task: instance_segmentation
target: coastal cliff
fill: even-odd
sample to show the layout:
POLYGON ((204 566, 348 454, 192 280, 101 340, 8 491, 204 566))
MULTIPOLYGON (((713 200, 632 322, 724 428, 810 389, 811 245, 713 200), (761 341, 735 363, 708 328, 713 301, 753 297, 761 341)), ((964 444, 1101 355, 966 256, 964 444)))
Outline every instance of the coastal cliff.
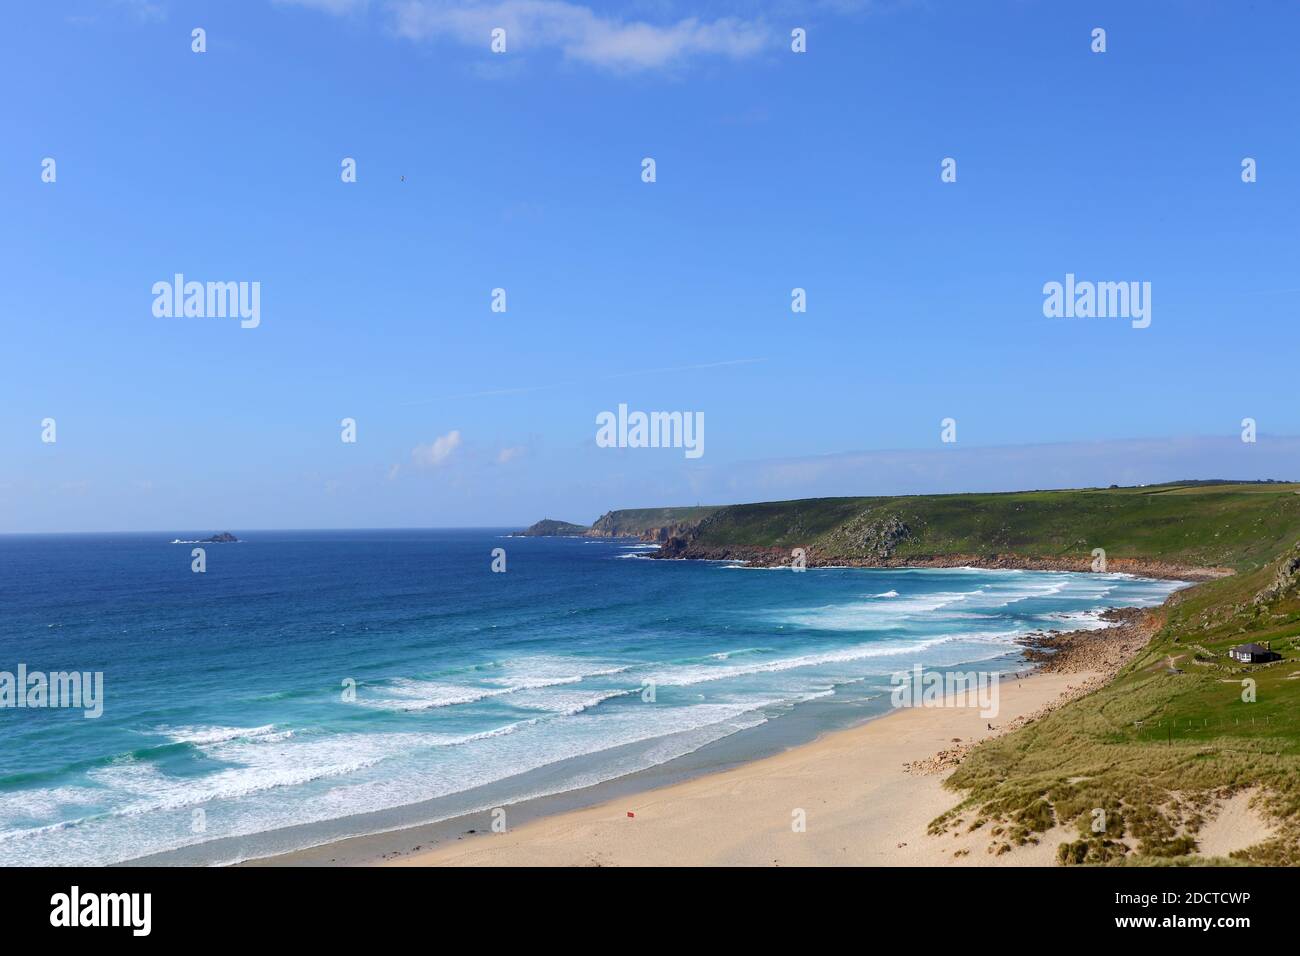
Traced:
POLYGON ((762 566, 790 565, 794 549, 801 549, 807 566, 896 567, 970 567, 1039 570, 1123 572, 1179 580, 1209 580, 1272 560, 1291 545, 1300 530, 1300 499, 1293 486, 1276 483, 1186 483, 1156 486, 989 494, 807 499, 728 506, 714 510, 687 527, 670 530, 655 559, 739 560, 762 566))
POLYGON ((590 528, 587 535, 595 537, 636 537, 648 542, 663 543, 673 538, 692 534, 702 520, 720 509, 708 506, 670 507, 654 509, 629 509, 605 512, 590 528))
POLYGON ((589 527, 568 522, 544 519, 521 531, 514 532, 512 536, 576 536, 599 537, 633 537, 647 542, 662 543, 676 537, 692 534, 701 520, 719 509, 708 506, 650 508, 607 511, 589 527))

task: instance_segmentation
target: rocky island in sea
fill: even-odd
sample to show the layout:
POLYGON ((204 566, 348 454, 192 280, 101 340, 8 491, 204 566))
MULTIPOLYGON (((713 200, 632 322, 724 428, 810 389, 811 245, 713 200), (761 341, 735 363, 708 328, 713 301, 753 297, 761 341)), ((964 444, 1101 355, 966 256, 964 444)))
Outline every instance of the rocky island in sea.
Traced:
POLYGON ((535 523, 526 529, 512 533, 510 537, 541 536, 584 536, 588 534, 590 529, 586 526, 552 519, 544 519, 535 523))

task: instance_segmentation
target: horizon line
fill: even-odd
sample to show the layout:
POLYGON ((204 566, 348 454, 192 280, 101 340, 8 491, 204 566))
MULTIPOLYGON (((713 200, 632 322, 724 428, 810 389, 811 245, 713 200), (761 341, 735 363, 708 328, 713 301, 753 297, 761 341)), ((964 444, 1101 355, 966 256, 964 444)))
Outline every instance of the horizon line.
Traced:
MULTIPOLYGON (((604 509, 602 515, 610 512, 704 507, 721 508, 745 505, 794 501, 859 498, 863 499, 982 496, 1080 491, 1102 491, 1173 487, 1184 485, 1222 486, 1227 485, 1300 485, 1300 480, 1274 479, 1187 478, 1175 480, 1125 485, 1104 485, 1026 488, 986 491, 933 492, 886 495, 823 495, 804 498, 769 498, 713 504, 673 505, 653 505, 604 509)), ((525 529, 542 520, 566 520, 543 517, 526 524, 520 523, 429 526, 329 526, 303 527, 251 527, 225 526, 225 533, 235 533, 229 528, 236 528, 244 533, 259 534, 271 533, 399 531, 498 531, 506 529, 525 529)), ((0 538, 56 536, 179 534, 186 530, 198 533, 220 534, 209 526, 201 530, 169 528, 74 531, 0 531, 0 538)))

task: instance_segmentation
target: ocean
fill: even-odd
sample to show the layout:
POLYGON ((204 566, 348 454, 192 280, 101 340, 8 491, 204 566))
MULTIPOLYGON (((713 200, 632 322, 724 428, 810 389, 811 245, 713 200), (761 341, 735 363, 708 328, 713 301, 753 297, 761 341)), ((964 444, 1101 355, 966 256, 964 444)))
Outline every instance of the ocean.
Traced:
POLYGON ((651 547, 622 539, 510 538, 503 529, 249 533, 237 544, 206 544, 206 572, 191 571, 193 533, 0 536, 0 672, 103 672, 103 715, 92 720, 76 709, 0 707, 0 865, 108 864, 153 856, 174 862, 220 863, 583 787, 670 762, 726 741, 740 749, 755 731, 800 712, 865 718, 889 710, 890 675, 913 667, 998 671, 1024 668, 1014 639, 1035 630, 1102 626, 1097 614, 1106 607, 1157 605, 1180 584, 1128 576, 964 569, 750 569, 726 563, 644 560, 651 547), (506 571, 492 572, 494 548, 505 548, 506 571))

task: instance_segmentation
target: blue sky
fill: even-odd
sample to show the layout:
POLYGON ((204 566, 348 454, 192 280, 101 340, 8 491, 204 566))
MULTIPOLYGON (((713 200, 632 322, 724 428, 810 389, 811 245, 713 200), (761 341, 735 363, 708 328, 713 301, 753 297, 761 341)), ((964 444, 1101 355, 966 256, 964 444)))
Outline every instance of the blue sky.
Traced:
POLYGON ((1007 489, 1195 477, 1296 477, 1300 408, 1294 388, 1300 150, 1294 117, 1300 14, 1292 4, 988 2, 573 3, 567 2, 65 0, 12 5, 0 49, 7 95, 0 105, 0 306, 0 531, 499 525, 554 517, 587 522, 609 508, 834 494, 1007 489), (703 412, 707 453, 690 461, 677 449, 598 449, 594 416, 625 402, 633 409, 703 412), (261 282, 261 324, 153 316, 151 286, 180 272, 190 279, 261 282), (1064 277, 1152 283, 1152 321, 1044 318, 1042 285, 1064 277), (493 24, 507 26, 507 53, 489 51, 493 24), (1259 421, 1256 446, 1237 440, 1245 416, 1259 421), (957 444, 939 443, 942 418, 958 420, 957 444), (807 289, 808 312, 790 312, 791 288, 807 289), (358 442, 340 442, 341 418, 357 419, 358 442), (791 28, 807 29, 807 53, 790 52, 791 28), (939 181, 942 158, 957 159, 957 183, 939 181), (358 182, 340 182, 342 158, 357 159, 358 182), (1257 159, 1258 182, 1241 182, 1242 158, 1257 159), (1107 52, 1090 52, 1092 28, 1106 28, 1107 52), (656 159, 657 182, 641 182, 641 158, 656 159), (507 289, 507 313, 488 308, 495 287, 507 289), (207 30, 207 52, 191 52, 192 28, 207 30), (44 157, 56 159, 57 182, 40 181, 44 157), (44 418, 57 421, 57 443, 40 441, 44 418))

